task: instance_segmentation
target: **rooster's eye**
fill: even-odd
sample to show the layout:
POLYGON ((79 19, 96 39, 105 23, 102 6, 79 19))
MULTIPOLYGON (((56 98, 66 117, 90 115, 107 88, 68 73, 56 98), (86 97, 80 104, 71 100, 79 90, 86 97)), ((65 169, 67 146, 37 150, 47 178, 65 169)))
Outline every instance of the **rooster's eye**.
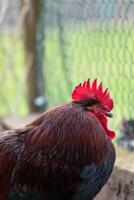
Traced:
POLYGON ((100 107, 97 105, 94 107, 97 109, 100 107))

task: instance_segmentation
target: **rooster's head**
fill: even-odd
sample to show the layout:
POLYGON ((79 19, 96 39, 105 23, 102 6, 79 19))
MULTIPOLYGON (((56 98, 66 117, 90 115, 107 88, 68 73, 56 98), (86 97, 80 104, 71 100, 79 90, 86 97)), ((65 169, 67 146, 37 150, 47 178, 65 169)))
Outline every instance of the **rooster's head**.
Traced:
POLYGON ((111 98, 107 88, 104 90, 103 91, 102 82, 97 86, 97 79, 94 80, 92 84, 91 85, 89 78, 86 82, 85 80, 83 84, 80 83, 77 87, 76 85, 76 87, 72 93, 72 96, 73 102, 81 104, 81 105, 86 109, 84 110, 89 112, 100 121, 102 125, 110 139, 113 139, 115 135, 115 132, 108 129, 107 126, 107 117, 111 117, 113 116, 111 112, 111 111, 113 108, 113 99, 111 98))

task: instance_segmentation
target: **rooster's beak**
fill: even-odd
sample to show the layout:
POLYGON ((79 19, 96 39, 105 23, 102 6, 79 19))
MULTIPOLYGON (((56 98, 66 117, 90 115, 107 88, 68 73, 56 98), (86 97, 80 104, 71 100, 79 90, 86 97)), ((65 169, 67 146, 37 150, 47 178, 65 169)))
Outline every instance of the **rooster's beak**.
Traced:
POLYGON ((106 116, 112 118, 113 118, 113 114, 110 112, 106 112, 106 116))

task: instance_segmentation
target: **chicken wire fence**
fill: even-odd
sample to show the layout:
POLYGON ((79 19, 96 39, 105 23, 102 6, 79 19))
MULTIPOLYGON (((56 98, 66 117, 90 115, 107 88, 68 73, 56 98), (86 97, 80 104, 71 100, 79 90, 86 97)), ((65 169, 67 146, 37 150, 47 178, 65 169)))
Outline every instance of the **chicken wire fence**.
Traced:
MULTIPOLYGON (((41 42, 44 46, 45 52, 43 57, 44 63, 43 71, 45 79, 45 93, 49 107, 53 106, 62 102, 69 101, 72 88, 78 83, 86 79, 91 78, 92 81, 95 78, 103 82, 104 87, 108 87, 115 102, 114 114, 115 118, 112 122, 116 128, 118 126, 119 122, 123 117, 128 118, 134 118, 134 112, 134 39, 134 1, 132 0, 48 0, 44 0, 44 14, 41 26, 44 26, 44 36, 41 42)), ((0 110, 1 116, 6 115, 10 113, 14 113, 18 115, 28 113, 28 106, 27 102, 29 95, 27 92, 27 80, 30 76, 29 69, 25 63, 25 50, 23 41, 24 37, 23 31, 24 27, 22 25, 25 18, 31 8, 29 2, 32 0, 23 0, 24 6, 22 9, 21 5, 21 1, 15 0, 0 0, 0 81, 1 85, 0 92, 0 110)))

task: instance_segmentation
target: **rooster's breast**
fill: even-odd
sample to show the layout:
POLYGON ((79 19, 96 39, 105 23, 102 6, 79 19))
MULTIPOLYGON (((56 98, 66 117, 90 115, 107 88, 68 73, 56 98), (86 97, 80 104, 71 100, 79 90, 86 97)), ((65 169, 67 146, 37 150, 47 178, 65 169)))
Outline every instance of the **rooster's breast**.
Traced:
POLYGON ((115 151, 113 146, 111 143, 106 159, 101 162, 98 164, 96 164, 88 165, 84 167, 80 176, 80 181, 76 188, 76 190, 72 198, 72 200, 90 200, 94 199, 94 198, 106 183, 110 176, 112 172, 115 160, 115 151))

